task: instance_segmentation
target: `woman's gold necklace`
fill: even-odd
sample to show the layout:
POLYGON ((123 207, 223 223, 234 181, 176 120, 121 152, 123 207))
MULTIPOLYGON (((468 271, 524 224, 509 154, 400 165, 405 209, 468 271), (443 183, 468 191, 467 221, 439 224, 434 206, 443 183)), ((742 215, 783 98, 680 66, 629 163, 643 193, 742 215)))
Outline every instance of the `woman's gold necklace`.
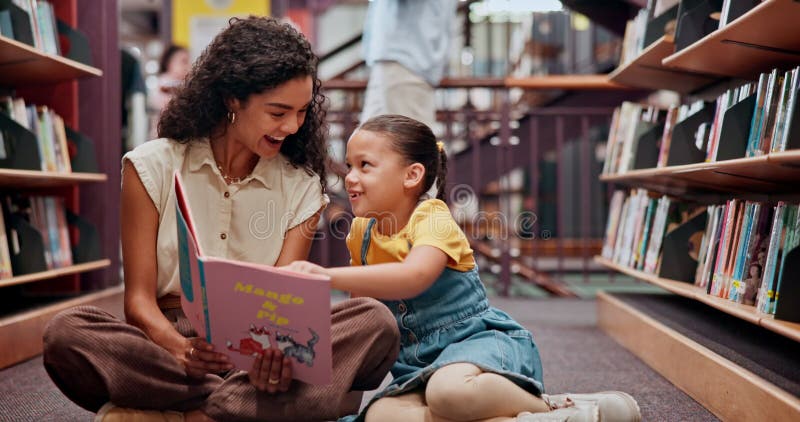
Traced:
POLYGON ((217 167, 220 172, 221 175, 226 182, 226 183, 233 184, 237 184, 242 182, 247 176, 243 177, 234 177, 227 174, 226 174, 221 165, 217 163, 217 167))

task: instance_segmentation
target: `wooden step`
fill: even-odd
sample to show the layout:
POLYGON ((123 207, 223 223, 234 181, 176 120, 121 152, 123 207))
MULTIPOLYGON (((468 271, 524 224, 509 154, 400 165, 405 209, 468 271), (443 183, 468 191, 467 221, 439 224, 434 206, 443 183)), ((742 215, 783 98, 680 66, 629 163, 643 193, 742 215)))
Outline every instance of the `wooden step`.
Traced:
POLYGON ((739 421, 777 421, 800 420, 800 399, 747 370, 737 365, 607 293, 601 292, 597 294, 598 326, 623 346, 629 350, 683 391, 692 397, 722 420, 739 421))
POLYGON ((97 306, 118 316, 122 315, 123 286, 120 285, 96 292, 86 294, 29 311, 18 313, 8 317, 0 319, 0 337, 3 345, 0 349, 0 369, 10 366, 28 359, 41 353, 43 345, 42 337, 45 326, 50 319, 61 311, 75 306, 84 305, 97 306))

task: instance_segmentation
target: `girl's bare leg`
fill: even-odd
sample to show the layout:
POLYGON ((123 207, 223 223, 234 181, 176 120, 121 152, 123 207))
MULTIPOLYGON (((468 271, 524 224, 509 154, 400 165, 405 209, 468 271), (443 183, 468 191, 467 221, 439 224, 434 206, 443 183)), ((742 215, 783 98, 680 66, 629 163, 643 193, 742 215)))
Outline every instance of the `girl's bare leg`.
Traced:
POLYGON ((424 399, 432 414, 454 421, 465 421, 484 420, 500 417, 512 418, 524 411, 533 413, 550 411, 549 407, 544 400, 526 391, 508 379, 498 374, 485 372, 473 364, 465 363, 455 363, 441 368, 434 373, 427 384, 424 399))

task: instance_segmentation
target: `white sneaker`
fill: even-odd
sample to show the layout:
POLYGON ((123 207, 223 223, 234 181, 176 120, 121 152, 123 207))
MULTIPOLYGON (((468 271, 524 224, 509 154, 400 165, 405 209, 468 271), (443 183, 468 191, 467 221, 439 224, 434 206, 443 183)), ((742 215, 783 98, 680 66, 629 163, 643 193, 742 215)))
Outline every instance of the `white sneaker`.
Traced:
POLYGON ((184 417, 183 413, 171 411, 144 410, 118 407, 109 402, 102 406, 95 415, 94 422, 184 422, 184 417))
POLYGON ((548 412, 535 413, 523 412, 517 415, 516 422, 600 422, 599 411, 597 405, 584 405, 579 407, 574 406, 556 409, 548 412))
POLYGON ((549 404, 552 409, 571 408, 581 408, 585 407, 592 408, 596 407, 598 415, 598 420, 604 422, 641 422, 641 415, 639 407, 634 398, 629 394, 619 391, 604 391, 604 392, 577 394, 543 395, 542 398, 549 404))

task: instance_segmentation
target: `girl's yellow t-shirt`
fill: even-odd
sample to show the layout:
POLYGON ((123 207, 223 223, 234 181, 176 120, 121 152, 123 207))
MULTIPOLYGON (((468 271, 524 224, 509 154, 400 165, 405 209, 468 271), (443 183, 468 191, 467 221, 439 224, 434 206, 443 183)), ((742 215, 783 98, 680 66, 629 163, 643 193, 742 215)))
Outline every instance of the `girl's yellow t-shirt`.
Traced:
MULTIPOLYGON (((427 245, 435 247, 443 251, 449 258, 447 267, 459 271, 468 271, 474 268, 475 264, 473 252, 465 235, 451 215, 448 207, 443 201, 436 199, 430 199, 420 203, 414 211, 405 227, 393 235, 389 236, 380 234, 374 227, 370 235, 371 239, 366 258, 368 264, 392 263, 404 261, 413 246, 427 245)), ((365 231, 370 220, 366 218, 357 217, 353 219, 350 232, 345 240, 351 257, 351 266, 364 265, 361 261, 361 252, 365 231)))

